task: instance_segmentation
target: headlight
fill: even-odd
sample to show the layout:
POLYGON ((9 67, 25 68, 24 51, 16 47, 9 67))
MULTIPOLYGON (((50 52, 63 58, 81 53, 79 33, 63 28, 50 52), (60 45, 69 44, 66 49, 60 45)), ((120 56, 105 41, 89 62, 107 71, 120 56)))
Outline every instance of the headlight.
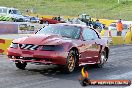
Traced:
POLYGON ((44 45, 41 50, 48 51, 63 51, 64 50, 63 46, 59 45, 44 45))
POLYGON ((16 43, 11 43, 10 48, 18 48, 18 44, 16 43))

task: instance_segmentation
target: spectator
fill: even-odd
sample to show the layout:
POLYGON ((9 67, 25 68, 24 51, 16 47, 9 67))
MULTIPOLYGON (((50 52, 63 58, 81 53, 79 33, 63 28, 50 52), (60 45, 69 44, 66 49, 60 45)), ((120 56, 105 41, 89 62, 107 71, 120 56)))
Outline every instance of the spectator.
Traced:
POLYGON ((122 35, 123 25, 121 21, 121 19, 117 22, 116 26, 117 30, 117 36, 121 36, 122 35))
POLYGON ((93 23, 93 28, 96 29, 98 28, 98 31, 101 32, 104 28, 102 23, 100 23, 98 19, 97 19, 95 23, 93 23))

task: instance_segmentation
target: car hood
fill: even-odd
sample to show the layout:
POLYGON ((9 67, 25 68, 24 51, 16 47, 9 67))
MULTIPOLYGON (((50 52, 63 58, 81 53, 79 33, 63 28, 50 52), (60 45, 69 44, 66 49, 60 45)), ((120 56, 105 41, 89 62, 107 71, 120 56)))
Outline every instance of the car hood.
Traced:
POLYGON ((16 39, 13 41, 14 43, 27 44, 43 45, 57 45, 68 42, 72 42, 73 41, 69 38, 64 38, 60 36, 56 35, 49 35, 39 34, 35 34, 30 36, 17 39, 16 39))

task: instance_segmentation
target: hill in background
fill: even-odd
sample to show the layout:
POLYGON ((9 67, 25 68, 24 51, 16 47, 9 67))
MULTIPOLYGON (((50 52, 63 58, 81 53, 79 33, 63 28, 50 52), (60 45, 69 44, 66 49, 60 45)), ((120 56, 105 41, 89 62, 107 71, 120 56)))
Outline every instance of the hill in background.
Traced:
POLYGON ((120 0, 120 3, 118 3, 118 0, 0 0, 0 6, 2 6, 15 7, 19 9, 20 9, 24 14, 26 9, 32 9, 37 13, 47 15, 63 15, 78 16, 76 15, 84 13, 88 14, 93 17, 98 18, 116 19, 120 19, 120 18, 124 20, 132 20, 132 0, 120 0))

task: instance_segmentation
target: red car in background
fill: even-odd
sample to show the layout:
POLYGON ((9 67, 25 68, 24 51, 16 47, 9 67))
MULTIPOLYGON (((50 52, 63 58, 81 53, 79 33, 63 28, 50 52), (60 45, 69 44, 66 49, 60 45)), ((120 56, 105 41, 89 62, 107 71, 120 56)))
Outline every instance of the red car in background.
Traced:
POLYGON ((7 54, 10 59, 11 60, 15 62, 17 68, 21 69, 25 69, 26 66, 28 62, 43 64, 52 64, 57 65, 63 67, 66 72, 69 73, 73 72, 74 68, 79 66, 89 64, 93 64, 98 67, 103 67, 104 63, 107 61, 109 54, 109 48, 106 41, 100 37, 99 33, 97 32, 93 29, 86 26, 83 26, 75 24, 50 24, 41 29, 35 34, 34 34, 30 36, 17 39, 13 40, 11 45, 10 46, 7 51, 7 54))
POLYGON ((46 23, 47 24, 55 24, 60 23, 64 23, 66 22, 62 19, 64 18, 58 17, 53 17, 52 19, 48 18, 43 18, 43 16, 40 20, 40 24, 46 23))

